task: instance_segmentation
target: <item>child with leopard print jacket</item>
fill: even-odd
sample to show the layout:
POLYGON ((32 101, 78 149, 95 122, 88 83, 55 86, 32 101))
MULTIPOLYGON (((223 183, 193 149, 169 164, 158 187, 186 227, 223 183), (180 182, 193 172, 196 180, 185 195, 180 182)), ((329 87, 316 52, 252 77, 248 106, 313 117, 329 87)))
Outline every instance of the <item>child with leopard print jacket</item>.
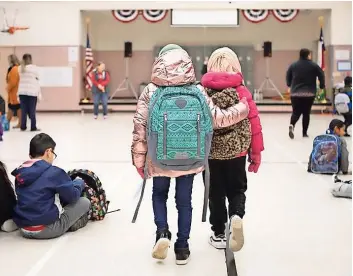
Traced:
POLYGON ((230 231, 231 235, 229 243, 230 249, 234 252, 238 251, 242 248, 244 241, 242 223, 242 219, 245 213, 245 204, 246 198, 245 193, 247 189, 246 162, 246 156, 249 155, 250 166, 247 171, 257 173, 261 162, 261 153, 264 149, 263 140, 262 129, 257 108, 250 92, 244 85, 243 77, 241 73, 241 67, 237 55, 230 49, 225 47, 219 49, 212 53, 207 65, 208 72, 203 77, 201 82, 207 93, 212 99, 213 103, 221 108, 226 108, 238 102, 240 98, 246 98, 249 106, 249 113, 248 118, 236 124, 224 129, 215 129, 212 142, 209 162, 210 178, 210 193, 209 197, 210 213, 210 222, 212 226, 213 235, 209 238, 209 243, 217 249, 223 249, 226 247, 225 228, 225 224, 228 220, 225 202, 225 197, 227 197, 229 204, 230 231))

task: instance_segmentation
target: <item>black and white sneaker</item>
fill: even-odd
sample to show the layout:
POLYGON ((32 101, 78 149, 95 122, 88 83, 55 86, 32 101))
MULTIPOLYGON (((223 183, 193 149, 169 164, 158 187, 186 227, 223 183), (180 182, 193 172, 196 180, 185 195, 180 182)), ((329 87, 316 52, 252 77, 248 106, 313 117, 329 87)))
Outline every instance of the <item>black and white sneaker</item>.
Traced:
POLYGON ((166 259, 170 245, 171 237, 171 232, 167 230, 159 232, 156 233, 156 242, 152 252, 152 257, 155 259, 162 260, 166 259))
POLYGON ((337 174, 333 174, 332 179, 334 183, 341 182, 342 182, 342 180, 338 178, 337 174))
POLYGON ((289 127, 289 137, 292 139, 294 139, 294 127, 295 126, 291 125, 289 127))
POLYGON ((219 249, 226 249, 226 238, 224 234, 217 235, 217 237, 214 233, 209 239, 209 244, 213 246, 214 248, 219 249))
POLYGON ((181 249, 174 249, 176 258, 176 264, 179 265, 185 265, 189 262, 190 256, 190 252, 189 248, 185 248, 181 249))

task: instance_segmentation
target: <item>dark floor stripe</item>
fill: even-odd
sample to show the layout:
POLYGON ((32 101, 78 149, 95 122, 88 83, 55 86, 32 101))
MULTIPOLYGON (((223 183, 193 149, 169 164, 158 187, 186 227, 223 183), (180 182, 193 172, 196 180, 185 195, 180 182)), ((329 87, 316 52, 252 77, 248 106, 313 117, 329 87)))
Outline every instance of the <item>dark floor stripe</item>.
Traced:
POLYGON ((227 276, 238 276, 235 260, 234 254, 229 248, 229 243, 230 235, 229 226, 227 222, 226 225, 226 236, 227 240, 225 252, 225 257, 227 272, 227 276))

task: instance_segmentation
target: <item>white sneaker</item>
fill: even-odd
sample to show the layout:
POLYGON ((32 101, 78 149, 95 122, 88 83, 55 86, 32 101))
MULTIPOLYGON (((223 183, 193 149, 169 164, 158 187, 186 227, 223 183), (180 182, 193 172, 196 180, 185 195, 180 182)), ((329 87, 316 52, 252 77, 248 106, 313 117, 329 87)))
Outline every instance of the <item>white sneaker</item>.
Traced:
POLYGON ((95 115, 94 118, 95 120, 99 117, 95 115))
POLYGON ((18 229, 17 225, 16 225, 12 219, 5 221, 1 226, 1 230, 5 232, 12 232, 18 229))
POLYGON ((241 250, 244 244, 243 226, 243 222, 241 218, 240 217, 235 215, 235 216, 232 217, 230 221, 230 230, 229 247, 231 251, 236 252, 241 250))
POLYGON ((106 114, 103 118, 104 118, 105 121, 107 118, 108 118, 106 114))
POLYGON ((213 234, 209 239, 209 244, 213 246, 214 248, 219 249, 226 249, 226 238, 224 234, 222 234, 215 236, 215 234, 213 234))
POLYGON ((170 240, 167 238, 160 238, 156 243, 153 249, 152 253, 152 257, 155 259, 162 260, 166 259, 170 245, 170 240))

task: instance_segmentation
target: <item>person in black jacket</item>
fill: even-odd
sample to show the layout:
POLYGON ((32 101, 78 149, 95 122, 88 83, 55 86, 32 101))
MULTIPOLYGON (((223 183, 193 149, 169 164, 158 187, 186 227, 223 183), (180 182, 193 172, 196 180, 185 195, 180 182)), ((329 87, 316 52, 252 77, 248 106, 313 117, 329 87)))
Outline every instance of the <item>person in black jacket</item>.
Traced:
POLYGON ((294 128, 301 115, 303 115, 302 124, 302 133, 303 137, 308 137, 307 132, 309 125, 311 109, 314 102, 317 90, 317 78, 319 79, 320 89, 325 89, 325 78, 323 70, 315 63, 311 61, 311 53, 309 49, 300 49, 300 56, 299 60, 290 65, 287 71, 286 78, 287 86, 290 87, 292 108, 293 111, 291 116, 289 130, 289 135, 291 139, 294 139, 294 128))
POLYGON ((203 75, 207 73, 207 66, 209 58, 207 55, 205 58, 201 72, 201 75, 203 75))
POLYGON ((2 231, 9 232, 16 230, 17 226, 15 224, 12 219, 13 215, 13 211, 16 204, 16 198, 14 190, 10 181, 4 164, 0 160, 0 228, 2 231))

